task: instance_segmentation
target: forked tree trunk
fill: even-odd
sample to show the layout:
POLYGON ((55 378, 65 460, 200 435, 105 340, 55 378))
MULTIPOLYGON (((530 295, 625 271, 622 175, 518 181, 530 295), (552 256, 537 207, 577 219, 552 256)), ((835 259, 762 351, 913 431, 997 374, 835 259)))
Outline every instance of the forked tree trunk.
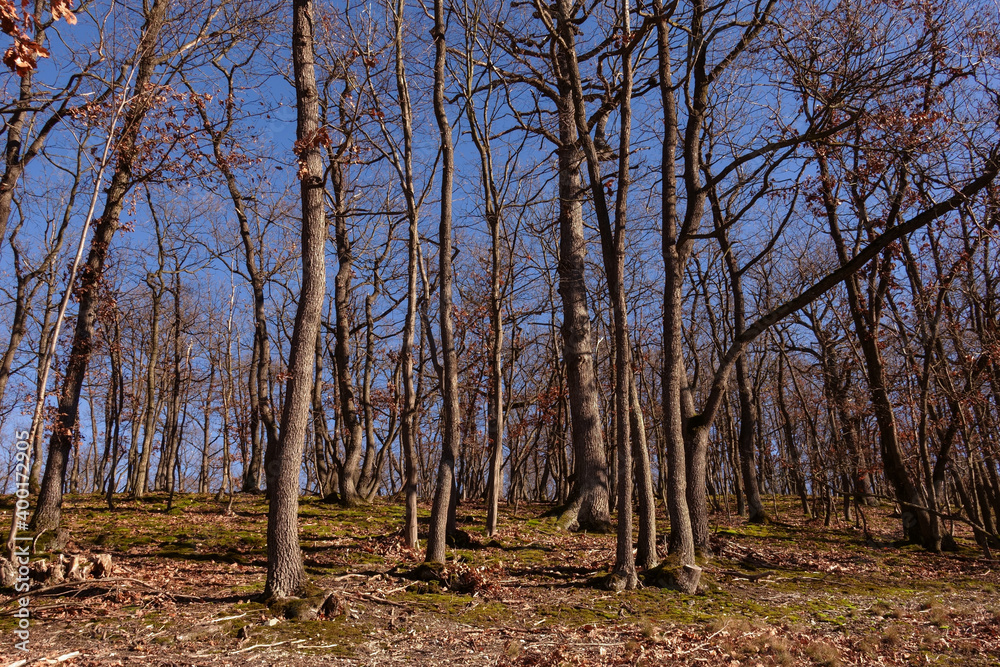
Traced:
MULTIPOLYGON (((880 311, 883 294, 869 294, 863 302, 858 274, 852 274, 844 280, 856 336, 862 351, 867 373, 869 394, 879 432, 882 457, 886 477, 892 486, 901 510, 904 533, 907 538, 930 549, 939 550, 941 544, 935 544, 931 524, 931 515, 925 510, 926 500, 913 481, 903 459, 893 407, 890 399, 884 362, 879 340, 879 319, 865 310, 864 302, 876 313, 880 311)), ((820 155, 819 161, 823 199, 831 232, 841 264, 845 264, 851 259, 840 230, 839 218, 826 158, 820 155)))
MULTIPOLYGON (((52 96, 52 91, 46 89, 42 95, 34 87, 34 73, 30 71, 20 77, 17 100, 7 107, 9 115, 5 118, 6 136, 3 153, 4 170, 0 180, 0 246, 3 245, 18 183, 28 164, 43 151, 48 138, 61 121, 73 113, 70 103, 81 81, 86 80, 87 76, 71 77, 66 88, 52 96), (61 104, 43 122, 39 117, 39 108, 44 109, 61 98, 61 104), (28 142, 32 131, 35 136, 28 142)), ((41 16, 46 4, 43 0, 35 0, 33 4, 33 41, 42 46, 46 43, 45 30, 50 23, 41 16)), ((110 87, 103 93, 93 102, 103 102, 111 91, 110 87)), ((26 6, 29 0, 23 0, 22 7, 26 6)))
MULTIPOLYGON (((278 431, 270 394, 270 342, 265 301, 265 280, 251 228, 246 203, 248 199, 240 188, 236 175, 224 145, 236 111, 235 105, 225 105, 226 121, 221 130, 211 120, 204 105, 195 105, 205 131, 211 137, 214 165, 224 179, 238 224, 245 264, 253 298, 254 331, 248 387, 251 447, 249 462, 244 471, 242 486, 243 492, 258 493, 262 490, 264 447, 261 436, 261 425, 268 449, 276 446, 278 431)), ((233 77, 228 76, 229 94, 233 95, 233 77)))
MULTIPOLYGON (((633 396, 635 391, 624 277, 625 250, 624 237, 627 220, 627 196, 630 182, 629 161, 631 121, 632 67, 631 41, 624 44, 621 53, 621 91, 616 200, 612 216, 605 193, 598 152, 588 121, 582 79, 577 58, 575 42, 574 7, 569 0, 559 0, 556 26, 560 47, 564 49, 565 75, 570 86, 575 124, 586 159, 591 192, 600 233, 603 262, 612 304, 615 359, 614 403, 615 441, 617 452, 617 536, 616 559, 610 583, 613 588, 635 588, 637 580, 632 538, 633 512, 633 444, 631 429, 637 415, 632 414, 633 408, 639 407, 633 396)), ((621 15, 624 34, 631 37, 629 4, 627 0, 622 5, 621 15)), ((648 475, 643 474, 643 496, 648 501, 651 496, 651 483, 647 487, 648 475)), ((648 542, 644 549, 644 558, 655 560, 655 534, 650 555, 648 542)))
MULTIPOLYGON (((35 358, 37 358, 35 386, 35 396, 39 395, 46 390, 42 379, 51 337, 54 329, 54 316, 57 312, 57 308, 54 303, 54 297, 56 290, 56 270, 54 265, 49 271, 46 283, 46 296, 42 312, 35 358)), ((36 494, 40 492, 42 473, 42 462, 44 455, 44 428, 34 428, 34 438, 32 444, 32 460, 29 475, 29 493, 36 494)))
POLYGON ((502 350, 504 341, 502 310, 500 231, 501 227, 502 204, 495 182, 489 118, 485 120, 485 128, 481 128, 473 98, 474 90, 472 51, 471 43, 475 36, 467 34, 465 98, 470 134, 479 155, 481 180, 486 222, 490 231, 490 344, 487 419, 488 469, 486 534, 492 536, 497 532, 499 501, 503 491, 503 444, 504 422, 502 350))
POLYGON ((611 531, 608 468, 601 423, 585 273, 586 259, 586 245, 580 197, 583 186, 579 174, 581 155, 577 147, 577 133, 573 116, 571 92, 567 83, 559 81, 560 100, 558 114, 560 144, 557 149, 558 157, 559 222, 560 230, 559 261, 559 291, 563 306, 562 336, 569 400, 571 433, 574 456, 573 486, 568 502, 559 519, 559 524, 568 529, 595 532, 611 531))
MULTIPOLYGON (((748 518, 751 523, 766 523, 768 519, 761 497, 757 477, 757 465, 754 454, 754 433, 759 416, 753 403, 753 393, 746 366, 746 356, 742 354, 736 362, 736 369, 739 405, 740 423, 737 437, 741 476, 748 509, 748 518)), ((743 270, 738 266, 720 203, 713 193, 711 197, 716 224, 717 236, 727 267, 733 299, 734 336, 741 336, 746 329, 745 312, 745 304, 742 281, 743 270)))
POLYGON ((788 361, 784 349, 784 341, 781 339, 781 357, 779 361, 777 384, 777 403, 782 422, 782 427, 788 454, 788 463, 791 480, 792 490, 799 497, 803 512, 807 518, 811 517, 807 487, 802 469, 801 455, 797 445, 794 427, 785 396, 785 384, 784 371, 788 361))
MULTIPOLYGON (((45 308, 49 309, 55 281, 51 280, 52 271, 63 245, 66 230, 71 219, 71 215, 81 178, 75 178, 68 194, 64 216, 44 257, 34 270, 26 271, 23 263, 20 249, 14 241, 23 225, 24 217, 11 233, 11 246, 16 284, 14 299, 14 311, 10 324, 10 334, 6 349, 0 359, 0 403, 3 400, 15 357, 27 332, 27 323, 37 291, 43 284, 47 284, 49 298, 45 301, 45 308)), ((1 246, 3 233, 0 229, 0 244, 1 246)), ((13 128, 8 128, 8 134, 14 133, 13 128)), ((4 216, 0 210, 0 220, 4 216)), ((8 143, 8 151, 12 150, 8 143)))

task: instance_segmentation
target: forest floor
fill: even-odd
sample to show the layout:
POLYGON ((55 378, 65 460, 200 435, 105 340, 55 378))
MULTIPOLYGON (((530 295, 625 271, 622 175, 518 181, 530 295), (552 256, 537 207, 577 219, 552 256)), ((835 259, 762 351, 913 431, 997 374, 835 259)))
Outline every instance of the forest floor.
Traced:
MULTIPOLYGON (((774 501, 776 523, 756 526, 722 512, 712 516, 716 557, 704 564, 703 590, 692 596, 652 587, 616 594, 598 588, 594 581, 608 570, 614 557, 614 535, 566 534, 543 516, 546 506, 504 508, 500 533, 492 541, 484 538, 485 508, 480 504, 463 504, 458 509, 459 527, 471 534, 472 543, 449 551, 453 587, 411 582, 400 575, 419 563, 423 554, 403 548, 400 533, 402 505, 381 501, 367 508, 346 509, 310 498, 302 501, 300 528, 307 572, 317 588, 335 592, 340 607, 328 618, 289 621, 256 600, 264 588, 266 503, 261 497, 237 496, 230 513, 208 496, 181 496, 167 514, 165 497, 154 495, 141 502, 123 502, 111 513, 97 496, 69 497, 63 518, 72 533, 65 554, 110 553, 115 567, 110 577, 30 592, 30 654, 15 649, 16 598, 0 597, 0 667, 28 658, 28 664, 101 665, 499 665, 522 666, 596 665, 1000 665, 1000 562, 985 560, 960 528, 958 553, 937 555, 897 543, 899 520, 889 517, 889 507, 866 508, 870 540, 853 523, 807 520, 790 499, 774 501)), ((9 522, 10 500, 0 507, 9 522)))

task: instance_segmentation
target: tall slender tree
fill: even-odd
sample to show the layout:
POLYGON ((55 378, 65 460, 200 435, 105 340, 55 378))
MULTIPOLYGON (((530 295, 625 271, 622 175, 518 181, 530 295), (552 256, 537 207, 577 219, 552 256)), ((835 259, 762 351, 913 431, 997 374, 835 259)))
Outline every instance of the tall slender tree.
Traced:
POLYGON ((455 468, 460 439, 460 416, 457 361, 453 320, 452 205, 454 174, 454 151, 451 126, 447 112, 445 91, 447 49, 446 32, 447 23, 443 0, 435 0, 433 36, 435 48, 433 105, 439 131, 442 156, 441 163, 440 215, 439 222, 439 298, 440 322, 442 408, 442 435, 441 456, 432 509, 431 525, 426 556, 427 562, 444 564, 447 534, 454 511, 456 475, 455 468))
POLYGON ((77 426, 79 399, 93 347, 94 329, 99 305, 100 285, 110 245, 120 226, 120 218, 127 195, 134 185, 137 150, 144 119, 156 102, 154 76, 161 54, 158 49, 161 33, 166 21, 169 0, 155 0, 145 11, 145 20, 137 48, 136 74, 133 86, 134 98, 125 110, 120 138, 117 143, 117 164, 106 193, 103 212, 96 222, 87 260, 81 271, 80 283, 76 288, 79 304, 74 335, 59 397, 57 419, 50 439, 47 460, 36 509, 31 524, 33 529, 40 532, 58 527, 61 518, 62 490, 68 460, 77 426))
POLYGON ((324 176, 323 149, 331 140, 319 122, 319 99, 315 70, 313 2, 309 0, 293 0, 292 44, 297 110, 296 151, 302 210, 301 235, 302 279, 290 347, 287 384, 282 412, 279 439, 266 471, 270 499, 267 532, 267 575, 264 597, 282 598, 290 596, 300 587, 305 575, 298 535, 298 511, 301 467, 314 379, 316 341, 319 334, 326 284, 325 244, 328 237, 324 204, 324 176))

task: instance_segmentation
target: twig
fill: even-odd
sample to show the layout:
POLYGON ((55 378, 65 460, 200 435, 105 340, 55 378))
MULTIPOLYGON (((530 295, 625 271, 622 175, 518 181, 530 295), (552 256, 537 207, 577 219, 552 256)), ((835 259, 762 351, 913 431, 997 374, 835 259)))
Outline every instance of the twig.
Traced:
POLYGON ((698 645, 686 651, 678 651, 673 654, 674 657, 687 655, 701 650, 710 644, 711 640, 726 630, 729 624, 728 620, 721 629, 707 637, 705 641, 698 645))
POLYGON ((368 593, 356 592, 358 593, 349 593, 349 595, 383 604, 401 608, 406 608, 406 605, 392 601, 384 599, 368 593))
POLYGON ((209 620, 208 623, 211 624, 223 622, 227 621, 241 618, 246 616, 247 612, 237 615, 229 616, 221 618, 209 620))
POLYGON ((414 585, 412 583, 404 586, 399 587, 383 592, 383 596, 387 596, 391 594, 405 590, 414 585))
POLYGON ((334 581, 339 582, 351 578, 365 578, 367 575, 359 573, 348 573, 335 578, 334 581))
POLYGON ((43 588, 30 591, 35 596, 62 589, 85 588, 89 586, 95 588, 106 587, 111 588, 118 584, 128 583, 137 584, 154 591, 173 598, 180 598, 192 600, 202 600, 203 598, 196 596, 192 596, 168 592, 154 586, 142 580, 134 578, 108 578, 104 579, 89 579, 72 582, 68 581, 43 588))
POLYGON ((230 655, 233 655, 249 651, 260 648, 266 648, 280 646, 286 644, 292 644, 303 643, 308 640, 302 639, 299 640, 285 641, 269 644, 258 644, 248 647, 231 652, 230 655))
MULTIPOLYGON (((31 607, 31 613, 33 614, 39 612, 57 609, 78 609, 90 607, 90 603, 86 602, 72 603, 68 602, 57 604, 47 605, 39 607, 31 607)), ((13 609, 0 612, 0 616, 8 616, 16 613, 16 610, 13 609)))
POLYGON ((76 651, 53 658, 40 658, 29 660, 26 659, 17 661, 8 665, 7 667, 23 667, 30 664, 45 664, 49 665, 61 663, 81 655, 81 651, 76 651))
POLYGON ((762 573, 754 574, 746 573, 733 570, 718 570, 718 574, 723 574, 738 578, 746 579, 752 582, 756 582, 760 580, 771 576, 775 574, 773 571, 767 571, 762 573))

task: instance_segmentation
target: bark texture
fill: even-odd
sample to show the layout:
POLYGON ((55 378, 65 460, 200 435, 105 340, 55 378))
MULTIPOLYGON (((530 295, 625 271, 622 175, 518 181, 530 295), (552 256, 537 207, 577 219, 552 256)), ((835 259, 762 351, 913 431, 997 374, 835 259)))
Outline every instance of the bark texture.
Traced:
POLYGON ((148 8, 137 51, 139 58, 134 86, 135 98, 124 113, 116 167, 108 188, 101 217, 96 221, 87 259, 81 269, 76 291, 79 304, 71 349, 58 401, 58 411, 50 441, 45 470, 31 527, 38 532, 54 529, 60 525, 63 482, 77 427, 80 396, 94 342, 94 331, 100 303, 100 288, 109 247, 120 226, 120 217, 126 197, 135 182, 133 171, 136 159, 136 149, 143 121, 155 102, 155 92, 150 87, 158 59, 157 46, 166 16, 168 0, 158 0, 148 8))
POLYGON ((311 0, 293 0, 292 48, 297 104, 297 132, 296 153, 298 157, 302 214, 301 239, 303 274, 290 348, 289 376, 282 413, 279 440, 266 472, 270 498, 268 515, 267 544, 268 563, 265 596, 279 598, 290 596, 300 587, 305 575, 298 535, 297 517, 300 486, 299 477, 308 422, 314 378, 315 346, 319 331, 326 283, 325 254, 326 229, 322 151, 325 135, 320 132, 318 97, 315 72, 313 13, 311 0))
POLYGON ((446 109, 445 84, 447 48, 446 39, 446 23, 443 0, 436 0, 434 6, 435 23, 432 34, 435 44, 434 87, 433 101, 435 117, 438 125, 442 150, 441 195, 439 229, 439 276, 440 340, 442 360, 441 376, 442 396, 442 433, 441 456, 432 510, 431 524, 426 557, 427 562, 444 563, 448 528, 454 512, 456 479, 455 468, 460 439, 460 415, 457 358, 455 346, 453 317, 452 218, 452 195, 454 175, 454 153, 451 128, 446 109))

